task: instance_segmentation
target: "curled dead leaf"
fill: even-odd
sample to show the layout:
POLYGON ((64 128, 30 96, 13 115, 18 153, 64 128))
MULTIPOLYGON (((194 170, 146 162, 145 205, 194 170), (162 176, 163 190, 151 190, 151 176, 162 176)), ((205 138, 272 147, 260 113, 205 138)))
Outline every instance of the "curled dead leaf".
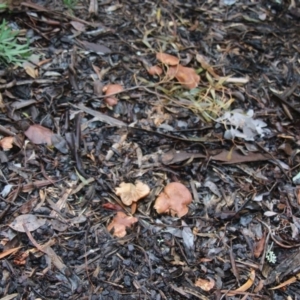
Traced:
POLYGON ((116 188, 116 195, 120 196, 121 199, 124 204, 128 206, 137 201, 145 197, 150 193, 150 189, 148 185, 145 184, 138 180, 135 184, 122 182, 118 188, 116 188))
POLYGON ((185 66, 179 65, 177 66, 171 66, 167 71, 167 77, 172 78, 176 78, 180 84, 184 86, 185 88, 192 89, 197 87, 200 81, 200 77, 193 68, 183 67, 185 66))
POLYGON ((37 218, 35 215, 29 214, 24 214, 15 218, 15 220, 10 224, 9 225, 11 228, 19 232, 25 232, 24 223, 26 227, 30 232, 35 230, 46 223, 46 219, 37 218))
POLYGON ((210 291, 213 287, 214 289, 215 284, 215 280, 209 277, 208 276, 208 280, 199 278, 196 280, 195 285, 196 286, 200 288, 205 291, 210 291))
POLYGON ((119 211, 121 212, 117 212, 110 224, 107 226, 107 230, 110 231, 113 229, 114 229, 113 235, 117 237, 124 237, 126 234, 126 228, 130 228, 132 225, 138 221, 138 219, 132 216, 128 216, 123 212, 119 211))
POLYGON ((163 71, 162 68, 158 67, 160 66, 154 65, 147 69, 147 71, 150 75, 154 76, 155 75, 159 76, 161 75, 163 71))
POLYGON ((175 56, 168 54, 160 52, 156 54, 156 56, 157 60, 158 60, 164 64, 172 66, 178 65, 179 63, 179 58, 175 56))
POLYGON ((223 290, 220 292, 226 293, 228 297, 229 296, 232 296, 239 293, 240 292, 245 292, 253 285, 255 278, 255 271, 253 268, 250 273, 250 275, 247 281, 241 286, 235 290, 227 291, 228 290, 223 290))
POLYGON ((160 194, 156 200, 154 207, 158 214, 166 213, 170 213, 173 217, 177 215, 180 218, 188 213, 188 206, 192 201, 192 196, 190 192, 182 183, 177 182, 173 182, 168 184, 160 194))

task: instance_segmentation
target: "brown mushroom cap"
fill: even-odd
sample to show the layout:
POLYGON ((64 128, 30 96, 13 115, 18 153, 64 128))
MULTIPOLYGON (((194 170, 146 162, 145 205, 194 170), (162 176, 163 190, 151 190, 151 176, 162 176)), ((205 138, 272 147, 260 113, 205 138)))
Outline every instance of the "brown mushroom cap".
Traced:
POLYGON ((117 105, 118 101, 118 99, 113 96, 109 96, 111 97, 106 97, 104 100, 104 102, 108 105, 106 106, 112 107, 117 105))
POLYGON ((116 195, 120 196, 121 199, 124 204, 128 206, 137 201, 145 197, 150 193, 150 189, 148 185, 145 184, 140 181, 136 181, 136 183, 135 184, 122 182, 118 188, 116 188, 116 195))
POLYGON ((192 196, 189 190, 182 184, 178 182, 175 182, 168 184, 160 194, 156 200, 154 207, 159 214, 165 213, 169 213, 173 216, 178 216, 180 218, 188 213, 188 206, 186 206, 192 202, 192 196))
POLYGON ((197 87, 200 81, 200 77, 193 68, 191 68, 185 67, 181 65, 176 65, 178 66, 172 66, 167 70, 167 74, 166 75, 171 78, 175 78, 174 77, 178 80, 180 84, 189 89, 192 89, 197 87))
POLYGON ((102 90, 105 94, 106 95, 108 96, 112 94, 118 93, 124 90, 123 86, 119 84, 110 84, 105 86, 104 86, 102 90))
POLYGON ((150 75, 154 76, 155 75, 160 76, 163 72, 162 68, 158 67, 160 66, 154 65, 147 69, 147 71, 150 75))
POLYGON ((158 60, 164 64, 172 66, 178 65, 179 63, 179 58, 175 56, 168 54, 160 52, 156 54, 156 56, 157 60, 158 60))
POLYGON ((114 228, 114 232, 113 235, 117 237, 124 237, 126 234, 126 228, 133 226, 131 225, 135 223, 139 220, 136 218, 131 216, 127 216, 125 213, 120 211, 121 212, 117 212, 110 224, 107 226, 107 230, 110 231, 114 228))

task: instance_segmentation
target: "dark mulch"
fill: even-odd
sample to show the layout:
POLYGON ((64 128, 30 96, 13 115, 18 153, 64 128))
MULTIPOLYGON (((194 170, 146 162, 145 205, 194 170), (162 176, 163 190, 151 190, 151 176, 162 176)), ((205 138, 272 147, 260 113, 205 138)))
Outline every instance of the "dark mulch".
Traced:
POLYGON ((98 1, 98 14, 93 14, 90 2, 78 2, 72 11, 65 9, 60 1, 19 2, 10 4, 10 13, 4 12, 0 16, 24 33, 19 42, 28 38, 36 56, 31 65, 15 68, 2 64, 0 88, 0 137, 15 136, 13 149, 0 151, 0 299, 289 299, 300 298, 298 278, 290 285, 284 282, 299 273, 300 261, 299 246, 300 213, 299 180, 295 177, 299 171, 299 99, 300 7, 297 1, 235 1, 190 1, 132 1, 98 1), (253 117, 266 123, 262 134, 256 132, 250 140, 239 137, 224 139, 225 126, 215 121, 222 113, 217 104, 209 122, 201 105, 179 86, 165 78, 152 77, 147 72, 147 67, 156 63, 155 54, 160 51, 180 57, 183 64, 197 70, 201 77, 200 90, 207 96, 225 100, 234 99, 230 109, 253 110, 253 117), (123 238, 116 238, 106 228, 115 214, 117 205, 130 215, 130 209, 122 204, 114 190, 123 182, 134 183, 137 179, 149 185, 151 193, 138 203, 135 215, 138 221, 123 238), (154 201, 168 182, 180 182, 187 186, 194 197, 188 213, 181 219, 167 215, 158 215, 153 207, 154 201), (30 143, 23 134, 31 124, 39 124, 57 134, 54 146, 30 143), (112 109, 108 108, 101 93, 102 87, 109 83, 121 83, 126 90, 118 95, 119 103, 112 109), (20 232, 8 226, 26 213, 44 221, 35 231, 23 226, 20 232), (196 59, 198 54, 203 55, 218 76, 231 76, 242 80, 217 85, 218 80, 196 59), (211 288, 198 287, 194 284, 200 278, 214 283, 211 288), (272 251, 277 258, 273 263, 267 259, 272 251), (244 290, 233 295, 227 292, 240 288, 244 290), (248 278, 255 273, 253 282, 248 278), (271 290, 281 284, 282 288, 271 290))

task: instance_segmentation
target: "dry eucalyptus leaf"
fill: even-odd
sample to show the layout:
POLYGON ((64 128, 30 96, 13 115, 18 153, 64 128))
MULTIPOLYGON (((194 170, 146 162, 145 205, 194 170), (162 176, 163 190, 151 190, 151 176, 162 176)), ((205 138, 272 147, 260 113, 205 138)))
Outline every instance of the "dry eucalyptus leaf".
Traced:
POLYGON ((26 227, 30 232, 35 230, 45 224, 46 220, 46 219, 37 218, 35 215, 29 214, 25 214, 17 217, 15 219, 9 226, 13 229, 19 232, 25 232, 25 230, 23 225, 24 223, 26 227))
POLYGON ((124 237, 126 234, 126 228, 128 228, 138 221, 138 219, 134 217, 130 216, 128 216, 123 212, 119 211, 121 212, 117 212, 110 224, 107 226, 107 230, 110 231, 113 229, 114 229, 114 231, 113 235, 117 237, 124 237))
POLYGON ((71 21, 70 23, 73 27, 75 29, 78 31, 83 32, 86 30, 86 26, 82 23, 77 21, 71 21))
POLYGON ((116 195, 120 197, 123 203, 128 206, 137 201, 145 197, 150 193, 150 189, 148 185, 145 184, 138 180, 135 184, 122 182, 118 188, 116 188, 116 195))
POLYGON ((51 130, 38 124, 34 124, 34 125, 29 126, 27 130, 24 133, 25 135, 32 143, 37 144, 47 144, 48 146, 52 145, 52 137, 54 134, 51 130))
POLYGON ((239 293, 240 292, 245 292, 251 288, 255 280, 256 275, 254 270, 253 268, 250 272, 250 275, 247 281, 241 286, 235 290, 221 290, 222 293, 226 293, 229 296, 233 296, 239 293))

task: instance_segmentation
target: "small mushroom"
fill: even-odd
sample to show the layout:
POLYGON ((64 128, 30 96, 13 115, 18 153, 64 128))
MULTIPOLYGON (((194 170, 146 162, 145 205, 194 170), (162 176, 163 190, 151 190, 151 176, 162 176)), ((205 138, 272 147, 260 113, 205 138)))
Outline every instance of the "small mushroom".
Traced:
POLYGON ((104 99, 105 103, 110 107, 111 107, 115 106, 118 102, 118 100, 116 96, 113 94, 117 93, 122 92, 124 89, 122 85, 118 84, 110 84, 105 86, 104 86, 102 90, 105 94, 106 97, 104 99))
POLYGON ((126 228, 128 228, 138 221, 138 219, 132 216, 128 216, 123 212, 119 211, 114 217, 109 225, 107 226, 107 230, 110 231, 113 229, 114 229, 114 231, 113 235, 120 238, 125 236, 126 234, 126 228))
POLYGON ((104 100, 107 105, 107 106, 112 107, 117 105, 118 101, 119 100, 115 97, 111 96, 112 97, 108 97, 104 99, 104 100))
POLYGON ((170 213, 173 217, 177 215, 180 218, 188 213, 188 206, 192 201, 192 196, 189 190, 182 184, 178 182, 174 182, 168 184, 160 194, 156 200, 154 207, 158 214, 166 213, 170 213))
POLYGON ((10 137, 5 137, 0 140, 0 147, 4 150, 2 151, 7 151, 11 149, 13 147, 14 141, 14 137, 12 136, 8 136, 10 137))
POLYGON ((150 193, 150 189, 148 185, 145 184, 138 180, 135 184, 122 182, 118 188, 116 188, 116 195, 120 197, 122 201, 125 205, 129 206, 134 202, 136 202, 141 199, 145 197, 150 193))
POLYGON ((193 68, 191 68, 185 67, 181 65, 176 65, 178 66, 173 66, 169 67, 169 68, 166 75, 170 78, 174 78, 174 77, 178 80, 180 84, 184 86, 185 88, 192 89, 197 87, 200 81, 200 77, 193 68))
POLYGON ((173 66, 178 65, 179 63, 179 58, 175 56, 168 54, 160 52, 156 54, 156 58, 161 62, 166 65, 173 66))
POLYGON ((148 74, 149 74, 153 76, 155 75, 160 76, 163 72, 162 68, 158 67, 160 66, 155 65, 150 67, 147 70, 148 74))

